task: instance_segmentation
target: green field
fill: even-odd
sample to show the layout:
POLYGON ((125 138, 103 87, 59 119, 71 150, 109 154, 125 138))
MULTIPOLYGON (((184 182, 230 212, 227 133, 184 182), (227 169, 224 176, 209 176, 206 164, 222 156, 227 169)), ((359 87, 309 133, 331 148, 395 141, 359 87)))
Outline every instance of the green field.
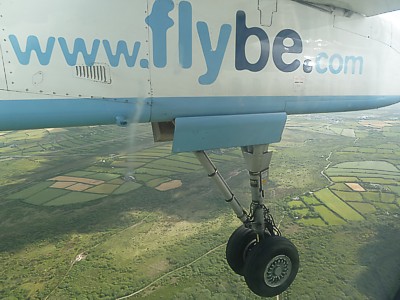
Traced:
POLYGON ((389 188, 391 191, 399 196, 400 196, 400 186, 389 186, 389 188))
POLYGON ((67 175, 65 176, 80 177, 85 177, 94 178, 91 176, 97 175, 99 174, 95 172, 83 171, 73 171, 75 172, 70 172, 64 175, 67 175))
POLYGON ((119 188, 119 185, 109 184, 102 184, 98 186, 96 186, 85 191, 89 193, 104 194, 112 194, 115 190, 119 188))
POLYGON ((34 185, 28 188, 22 190, 7 197, 9 199, 17 200, 18 199, 25 199, 30 197, 46 189, 51 185, 54 183, 52 182, 51 182, 45 181, 47 182, 42 182, 34 185))
POLYGON ((367 203, 351 202, 349 202, 349 206, 350 205, 356 210, 362 214, 364 215, 367 214, 373 213, 376 211, 375 207, 371 204, 367 203))
POLYGON ((202 167, 198 164, 195 164, 182 161, 183 160, 167 159, 160 159, 153 162, 158 166, 160 166, 170 168, 170 167, 183 169, 183 172, 199 170, 202 167))
POLYGON ((119 178, 120 176, 121 178, 121 174, 103 173, 99 173, 92 175, 86 177, 88 177, 94 179, 107 181, 119 178))
POLYGON ((348 192, 352 190, 345 184, 343 183, 336 183, 331 186, 330 187, 331 190, 348 192))
POLYGON ((158 186, 163 183, 170 181, 172 179, 165 177, 160 177, 162 178, 157 178, 149 181, 145 184, 148 186, 154 188, 158 186))
POLYGON ((297 208, 293 210, 293 212, 294 216, 300 218, 304 218, 309 212, 310 211, 306 208, 302 209, 297 208))
POLYGON ((379 184, 384 184, 388 185, 397 184, 398 182, 398 180, 387 179, 381 178, 372 178, 364 177, 366 178, 361 178, 361 179, 363 182, 379 184))
POLYGON ((25 199, 24 198, 24 202, 31 204, 37 205, 41 205, 46 203, 54 199, 64 195, 68 193, 68 191, 67 190, 55 189, 50 188, 41 191, 25 199))
MULTIPOLYGON (((200 164, 195 162, 195 158, 185 154, 181 155, 172 155, 170 146, 161 145, 153 147, 140 152, 136 152, 134 156, 126 155, 114 155, 107 159, 99 159, 99 162, 85 169, 69 172, 60 176, 74 177, 70 180, 84 183, 87 178, 89 185, 81 190, 76 190, 72 194, 71 190, 74 190, 75 186, 70 183, 71 187, 52 189, 47 188, 55 182, 48 181, 31 186, 9 196, 9 199, 20 199, 27 203, 36 205, 57 206, 89 202, 95 200, 102 198, 108 195, 120 195, 131 192, 144 185, 152 188, 156 188, 161 184, 170 181, 169 175, 182 174, 197 171, 201 168, 200 164), (149 157, 146 161, 139 164, 133 163, 129 160, 136 160, 136 157, 149 157), (94 182, 99 180, 103 183, 90 186, 90 180, 94 182), (129 179, 124 179, 126 174, 131 174, 129 179), (115 162, 119 163, 120 168, 116 168, 115 162), (133 179, 133 183, 128 181, 133 179), (160 156, 165 158, 158 159, 160 156), (130 169, 135 171, 126 171, 130 169), (100 194, 96 197, 94 194, 100 194)), ((226 154, 234 154, 228 159, 231 160, 235 155, 232 150, 226 154)))
POLYGON ((113 192, 113 194, 118 195, 119 195, 131 192, 141 187, 142 185, 135 182, 128 182, 124 183, 113 192))
POLYGON ((322 204, 313 196, 302 196, 300 197, 304 200, 303 201, 309 205, 317 205, 322 204))
POLYGON ((353 169, 372 170, 379 170, 391 172, 399 172, 399 170, 393 165, 385 161, 362 161, 358 162, 350 162, 342 163, 335 165, 335 168, 342 169, 353 169))
POLYGON ((344 220, 335 214, 325 206, 315 206, 314 208, 315 210, 328 225, 342 225, 346 223, 344 220))
MULTIPOLYGON (((140 169, 136 169, 135 172, 137 174, 145 174, 157 176, 163 177, 161 176, 170 176, 177 172, 178 171, 172 170, 168 169, 170 168, 165 169, 147 168, 138 168, 140 169)), ((156 167, 155 164, 154 167, 156 167)))
POLYGON ((387 212, 395 211, 397 210, 398 212, 398 206, 396 204, 380 203, 376 203, 377 208, 387 212))
POLYGON ((302 201, 294 200, 296 201, 291 201, 288 203, 289 207, 293 209, 302 208, 306 207, 306 206, 302 201))
MULTIPOLYGON (((49 131, 11 132, 0 134, 1 167, 0 221, 0 299, 116 299, 138 292, 134 298, 154 299, 261 299, 250 292, 242 278, 231 271, 225 260, 225 245, 230 235, 240 224, 191 152, 173 156, 170 143, 153 144, 150 128, 139 124, 135 129, 106 126, 49 131), (56 176, 68 176, 105 181, 82 192, 51 188, 56 176), (182 180, 182 188, 165 192, 154 190, 159 184, 171 180, 182 180), (80 253, 84 259, 75 261, 80 253), (28 159, 17 155, 31 155, 28 159)), ((270 172, 270 180, 266 194, 266 202, 283 234, 297 245, 301 259, 300 273, 283 299, 392 299, 398 287, 400 246, 395 237, 400 235, 398 216, 400 212, 399 173, 388 166, 400 166, 398 136, 391 138, 386 134, 398 134, 396 122, 384 130, 361 126, 359 114, 344 115, 289 116, 282 142, 271 146, 274 152, 270 172), (343 183, 360 183, 367 192, 352 192, 343 183), (331 182, 320 173, 329 165, 327 172, 331 182)), ((247 172, 239 148, 212 152, 213 158, 235 193, 248 209, 251 196, 247 172)))
POLYGON ((351 201, 362 202, 363 201, 362 194, 364 193, 354 192, 334 191, 334 195, 335 193, 341 200, 346 201, 344 202, 351 201))
POLYGON ((366 192, 362 194, 365 201, 370 202, 370 201, 375 202, 380 202, 380 193, 378 192, 366 192))
POLYGON ((350 182, 348 183, 354 182, 358 182, 359 179, 356 177, 337 177, 333 176, 331 177, 330 177, 332 181, 337 182, 350 182))
POLYGON ((396 198, 396 195, 387 193, 381 193, 380 195, 381 201, 387 203, 391 203, 395 202, 396 198))
POLYGON ((46 206, 60 206, 74 204, 89 202, 95 200, 105 197, 105 195, 100 194, 93 194, 81 192, 71 192, 63 196, 57 198, 49 202, 45 203, 46 206))
POLYGON ((363 220, 364 218, 356 211, 349 206, 334 194, 328 189, 325 189, 315 192, 315 196, 331 210, 346 220, 351 221, 363 220))
POLYGON ((310 218, 304 219, 304 218, 300 220, 299 219, 299 223, 304 225, 307 226, 326 226, 326 223, 320 218, 310 218))
POLYGON ((350 169, 329 168, 326 173, 330 176, 334 177, 343 176, 365 177, 369 178, 369 177, 385 179, 391 179, 395 180, 399 179, 399 175, 400 175, 398 172, 374 171, 369 170, 351 169, 350 169))

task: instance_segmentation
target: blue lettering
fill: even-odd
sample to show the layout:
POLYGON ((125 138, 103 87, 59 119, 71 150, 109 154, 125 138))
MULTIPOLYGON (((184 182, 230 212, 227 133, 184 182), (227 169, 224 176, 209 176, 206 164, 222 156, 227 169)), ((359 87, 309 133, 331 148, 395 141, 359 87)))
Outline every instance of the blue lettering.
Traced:
POLYGON ((276 66, 280 71, 285 72, 292 72, 298 69, 300 65, 300 61, 296 59, 292 63, 286 64, 283 60, 283 55, 286 53, 302 53, 303 47, 301 38, 298 33, 294 31, 289 29, 285 29, 278 33, 274 41, 273 46, 273 59, 276 66), (293 41, 293 45, 289 47, 284 45, 284 41, 287 39, 291 39, 293 41))
POLYGON ((326 61, 329 57, 328 54, 327 54, 323 52, 318 55, 316 59, 316 69, 318 73, 323 74, 327 72, 328 68, 326 67, 321 67, 321 61, 322 59, 326 59, 326 61))
POLYGON ((107 55, 109 61, 111 66, 116 68, 119 64, 121 55, 123 55, 125 59, 126 63, 128 67, 133 67, 135 66, 139 51, 141 44, 140 42, 135 42, 133 48, 132 54, 130 54, 128 50, 127 43, 124 41, 119 41, 117 45, 116 53, 114 55, 111 49, 110 42, 106 40, 103 40, 103 45, 107 55))
POLYGON ((253 72, 257 72, 263 69, 266 65, 268 61, 270 48, 269 40, 268 36, 265 31, 257 27, 248 28, 246 25, 246 15, 244 11, 238 11, 236 15, 236 45, 235 66, 237 70, 248 70, 253 72), (246 48, 247 39, 251 36, 255 36, 259 39, 261 48, 259 60, 253 64, 249 62, 246 56, 246 48))
POLYGON ((153 5, 151 13, 144 21, 148 24, 152 31, 153 53, 154 66, 158 68, 164 68, 167 63, 167 38, 166 38, 168 29, 174 25, 174 21, 169 17, 169 13, 173 10, 174 4, 172 0, 156 0, 153 5))
POLYGON ((318 73, 323 74, 329 71, 332 74, 337 75, 341 73, 348 74, 350 71, 352 75, 356 74, 357 66, 358 68, 358 74, 362 75, 363 69, 364 61, 363 57, 359 56, 358 57, 354 56, 343 56, 337 53, 330 56, 327 53, 323 52, 317 56, 315 65, 318 73), (322 64, 321 60, 324 60, 324 63, 322 64))
POLYGON ((141 58, 140 63, 141 68, 146 69, 150 68, 149 67, 149 63, 148 59, 142 59, 141 58))
POLYGON ((361 75, 363 71, 363 57, 359 56, 358 57, 352 56, 346 56, 345 61, 344 73, 347 74, 348 74, 349 65, 351 64, 351 74, 353 74, 354 75, 356 71, 356 66, 358 62, 359 70, 359 74, 361 75))
POLYGON ((182 67, 186 69, 190 68, 192 65, 192 7, 190 3, 186 1, 179 2, 179 61, 182 67))
POLYGON ((100 40, 96 39, 93 41, 91 53, 88 53, 85 42, 82 38, 75 39, 72 53, 69 50, 65 38, 61 37, 58 40, 65 59, 68 65, 75 66, 77 63, 78 54, 81 53, 82 56, 86 65, 91 65, 95 62, 100 44, 100 40))
POLYGON ((41 47, 37 37, 35 36, 28 36, 26 46, 25 52, 21 50, 21 48, 16 36, 14 35, 10 35, 9 38, 12 46, 17 57, 21 65, 27 65, 30 63, 31 53, 35 52, 40 64, 43 65, 47 65, 49 64, 54 47, 55 42, 55 38, 53 37, 48 38, 45 52, 41 51, 41 47))
POLYGON ((205 85, 212 84, 216 79, 219 73, 225 53, 232 29, 231 25, 226 24, 222 25, 220 31, 217 46, 215 50, 212 49, 210 34, 208 26, 205 22, 197 22, 197 28, 205 60, 207 67, 207 72, 199 78, 199 83, 205 85))
MULTIPOLYGON (((32 56, 36 56, 40 65, 45 66, 49 64, 57 41, 64 58, 67 65, 74 67, 79 59, 89 66, 95 63, 101 46, 105 49, 100 60, 106 59, 111 67, 118 67, 123 56, 127 67, 132 68, 136 66, 143 69, 167 67, 168 53, 168 46, 176 48, 180 66, 184 69, 191 69, 193 65, 193 46, 200 44, 205 64, 205 73, 198 77, 198 82, 202 85, 209 85, 215 82, 220 74, 232 31, 232 24, 222 24, 218 33, 218 28, 210 28, 207 22, 193 20, 193 8, 190 0, 153 0, 149 15, 144 20, 152 34, 152 49, 146 49, 152 51, 152 59, 146 55, 140 56, 142 41, 131 42, 119 40, 116 45, 107 40, 94 39, 89 49, 87 48, 88 42, 81 38, 71 39, 69 47, 65 37, 50 37, 41 44, 37 36, 31 35, 27 37, 25 49, 21 49, 21 44, 15 35, 8 35, 11 45, 21 66, 30 64, 32 56), (175 2, 177 6, 177 26, 176 31, 177 35, 173 40, 179 39, 177 45, 168 45, 169 30, 175 23, 170 14, 175 8, 175 2), (198 39, 194 44, 193 33, 194 21, 196 23, 198 39), (218 35, 217 45, 212 45, 211 35, 218 35)), ((306 57, 300 60, 300 56, 285 54, 303 54, 303 42, 299 33, 291 29, 283 29, 274 37, 272 46, 267 31, 259 27, 247 27, 246 20, 246 13, 240 9, 236 14, 235 59, 235 70, 247 70, 251 72, 258 72, 266 68, 271 53, 273 62, 277 70, 285 73, 299 71, 307 74, 312 73, 314 68, 318 74, 362 74, 364 66, 364 56, 344 56, 338 53, 331 55, 325 52, 321 52, 313 59, 306 57), (250 51, 250 47, 246 47, 250 37, 252 44, 251 51, 255 51, 254 61, 247 59, 251 55, 245 51, 250 51)))
POLYGON ((342 56, 338 54, 333 54, 335 55, 332 55, 329 61, 329 69, 332 74, 339 74, 343 69, 343 60, 342 56), (335 59, 338 62, 336 63, 335 64, 335 59))

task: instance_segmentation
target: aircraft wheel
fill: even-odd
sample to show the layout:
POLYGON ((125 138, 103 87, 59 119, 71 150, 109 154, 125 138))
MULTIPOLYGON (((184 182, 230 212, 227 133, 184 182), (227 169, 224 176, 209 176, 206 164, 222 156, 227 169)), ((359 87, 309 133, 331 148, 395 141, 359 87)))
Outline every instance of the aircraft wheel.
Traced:
POLYGON ((244 269, 244 277, 249 288, 256 294, 263 297, 272 297, 280 294, 286 290, 294 280, 297 274, 299 266, 299 257, 297 249, 290 241, 283 237, 279 236, 272 236, 264 239, 257 244, 252 250, 247 257, 244 269))
POLYGON ((257 234, 253 230, 249 229, 242 225, 234 231, 228 241, 226 249, 226 258, 229 265, 234 272, 240 275, 244 276, 244 268, 246 259, 248 255, 251 250, 257 243, 257 234))

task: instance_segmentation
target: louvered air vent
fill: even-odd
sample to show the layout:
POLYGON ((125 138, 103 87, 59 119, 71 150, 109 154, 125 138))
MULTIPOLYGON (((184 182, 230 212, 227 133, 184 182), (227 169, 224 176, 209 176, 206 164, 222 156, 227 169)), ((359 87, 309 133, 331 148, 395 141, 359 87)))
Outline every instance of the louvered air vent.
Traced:
POLYGON ((87 79, 96 82, 106 83, 109 84, 111 83, 111 79, 110 72, 108 66, 101 64, 94 64, 90 66, 83 65, 79 65, 75 66, 75 72, 76 77, 84 79, 87 79))

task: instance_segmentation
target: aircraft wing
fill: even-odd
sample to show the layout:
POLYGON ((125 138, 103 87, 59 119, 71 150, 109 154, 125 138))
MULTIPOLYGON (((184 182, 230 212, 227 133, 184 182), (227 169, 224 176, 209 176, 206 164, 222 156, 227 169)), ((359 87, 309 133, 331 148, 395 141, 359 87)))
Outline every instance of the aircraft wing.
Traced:
POLYGON ((400 10, 400 0, 383 0, 379 1, 373 0, 310 0, 302 1, 304 0, 299 0, 296 2, 311 4, 327 6, 338 8, 340 8, 354 12, 358 13, 365 16, 372 16, 393 11, 400 10))

